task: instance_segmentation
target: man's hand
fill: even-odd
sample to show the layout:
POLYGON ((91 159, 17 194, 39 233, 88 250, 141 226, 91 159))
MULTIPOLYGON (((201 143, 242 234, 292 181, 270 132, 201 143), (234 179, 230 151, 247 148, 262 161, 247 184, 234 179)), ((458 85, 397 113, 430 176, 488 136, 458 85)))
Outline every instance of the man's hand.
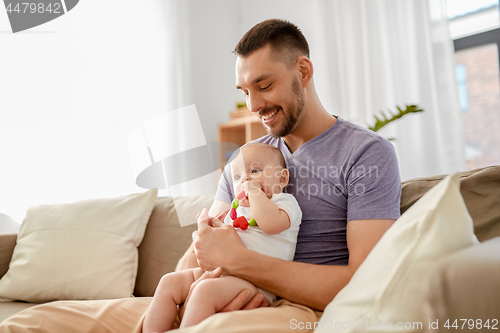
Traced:
MULTIPOLYGON (((216 267, 214 271, 207 271, 191 286, 188 297, 196 284, 203 279, 220 277, 223 270, 217 263, 218 258, 226 258, 231 255, 226 250, 232 246, 239 247, 243 247, 241 240, 232 226, 225 224, 221 221, 227 213, 226 211, 215 218, 210 218, 205 219, 207 212, 202 211, 197 217, 199 230, 193 233, 193 238, 194 250, 198 261, 198 265, 203 269, 207 269, 213 265, 216 267), (220 241, 221 238, 228 243, 220 241)), ((249 300, 251 294, 250 290, 244 290, 232 301, 223 308, 220 312, 228 312, 238 310, 248 310, 260 307, 266 307, 271 304, 265 298, 262 293, 259 293, 249 300)), ((183 312, 187 298, 180 310, 183 312)))
MULTIPOLYGON (((179 271, 187 269, 194 268, 198 267, 196 256, 194 250, 194 246, 193 242, 186 252, 180 259, 174 271, 179 271)), ((231 206, 223 202, 216 201, 213 206, 217 204, 215 212, 223 211, 215 218, 219 220, 223 220, 228 211, 227 208, 224 212, 225 205, 231 206)), ((212 226, 213 217, 210 217, 206 209, 203 209, 203 211, 198 213, 196 216, 198 222, 205 219, 210 220, 206 222, 212 226)), ((192 236, 194 241, 197 231, 194 231, 192 236)), ((213 212, 213 209, 210 210, 213 212)))
MULTIPOLYGON (((196 217, 197 219, 198 227, 200 222, 206 221, 206 222, 209 226, 213 226, 213 222, 214 218, 209 215, 208 211, 205 207, 202 211, 202 212, 197 213, 196 217)), ((228 210, 224 211, 226 212, 223 212, 216 217, 215 218, 216 219, 220 222, 224 220, 225 217, 228 212, 228 210)))
POLYGON ((264 297, 262 293, 256 294, 250 301, 248 300, 251 294, 251 290, 244 290, 232 301, 223 308, 220 312, 229 312, 237 310, 249 310, 254 309, 260 307, 267 307, 271 305, 268 300, 264 297))
POLYGON ((214 270, 218 267, 222 267, 224 274, 227 274, 227 268, 233 263, 239 261, 237 252, 245 250, 240 238, 233 226, 225 224, 217 218, 212 218, 198 222, 198 231, 193 233, 193 243, 195 253, 199 267, 206 271, 214 270))

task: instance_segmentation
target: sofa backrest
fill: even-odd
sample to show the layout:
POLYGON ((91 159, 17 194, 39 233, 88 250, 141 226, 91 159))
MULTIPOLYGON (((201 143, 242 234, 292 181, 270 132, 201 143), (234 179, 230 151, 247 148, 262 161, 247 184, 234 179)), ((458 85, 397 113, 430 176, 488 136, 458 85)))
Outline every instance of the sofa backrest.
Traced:
MULTIPOLYGON (((489 167, 469 171, 461 172, 460 190, 467 208, 473 220, 475 233, 480 242, 496 237, 500 237, 500 166, 491 166, 489 167)), ((443 179, 446 175, 430 177, 409 180, 402 183, 401 210, 401 215, 421 197, 429 190, 443 179)))
POLYGON ((192 234, 197 228, 195 215, 204 208, 210 209, 215 196, 204 195, 193 197, 181 197, 177 198, 161 197, 157 198, 154 208, 147 226, 144 238, 139 248, 139 262, 134 295, 138 297, 143 296, 152 296, 161 277, 166 274, 175 270, 178 261, 187 250, 192 242, 192 234), (192 224, 182 227, 180 226, 179 219, 183 221, 191 221, 192 224))
POLYGON ((0 234, 0 278, 4 276, 7 273, 16 243, 17 233, 9 233, 7 234, 0 234))

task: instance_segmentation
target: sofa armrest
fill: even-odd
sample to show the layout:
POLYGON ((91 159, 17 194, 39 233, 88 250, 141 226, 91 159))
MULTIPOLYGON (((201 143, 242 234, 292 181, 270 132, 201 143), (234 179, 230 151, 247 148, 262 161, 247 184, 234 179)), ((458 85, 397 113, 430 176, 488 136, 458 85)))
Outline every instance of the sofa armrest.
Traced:
POLYGON ((0 233, 0 279, 8 270, 9 266, 13 253, 15 245, 16 245, 17 233, 0 233))
POLYGON ((425 320, 430 319, 432 323, 438 320, 439 325, 437 331, 450 332, 444 325, 448 319, 450 327, 457 318, 460 327, 463 323, 460 319, 482 320, 483 325, 488 319, 491 326, 493 319, 499 320, 500 306, 500 254, 500 236, 477 245, 470 247, 448 256, 439 262, 436 270, 431 273, 424 308, 425 320))

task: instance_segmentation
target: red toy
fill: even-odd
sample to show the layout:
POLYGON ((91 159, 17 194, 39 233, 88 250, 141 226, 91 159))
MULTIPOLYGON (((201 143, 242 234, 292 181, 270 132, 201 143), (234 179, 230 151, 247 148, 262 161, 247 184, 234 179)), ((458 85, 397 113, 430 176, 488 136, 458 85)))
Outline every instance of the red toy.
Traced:
POLYGON ((233 220, 233 227, 237 228, 241 228, 242 230, 246 230, 250 224, 252 226, 257 226, 255 219, 252 218, 249 223, 246 217, 242 216, 238 217, 237 215, 236 208, 238 208, 239 204, 239 200, 241 200, 246 197, 245 192, 241 191, 233 201, 231 207, 229 214, 231 219, 233 220))
POLYGON ((240 216, 233 220, 233 226, 236 228, 242 228, 240 229, 245 230, 248 228, 249 224, 245 216, 240 216))
POLYGON ((230 217, 233 221, 234 220, 237 218, 237 213, 235 208, 231 208, 230 213, 229 211, 230 217))

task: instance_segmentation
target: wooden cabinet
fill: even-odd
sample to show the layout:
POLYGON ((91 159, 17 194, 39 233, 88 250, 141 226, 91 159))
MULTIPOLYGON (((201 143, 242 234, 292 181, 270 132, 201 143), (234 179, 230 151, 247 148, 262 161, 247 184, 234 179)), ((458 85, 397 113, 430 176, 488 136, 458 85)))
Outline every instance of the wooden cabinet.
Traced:
MULTIPOLYGON (((246 143, 261 137, 267 134, 259 118, 251 113, 245 108, 247 111, 238 110, 239 113, 245 113, 242 116, 236 117, 225 123, 218 126, 218 142, 232 142, 240 147, 246 143)), ((226 164, 234 150, 219 151, 219 163, 226 164)))

